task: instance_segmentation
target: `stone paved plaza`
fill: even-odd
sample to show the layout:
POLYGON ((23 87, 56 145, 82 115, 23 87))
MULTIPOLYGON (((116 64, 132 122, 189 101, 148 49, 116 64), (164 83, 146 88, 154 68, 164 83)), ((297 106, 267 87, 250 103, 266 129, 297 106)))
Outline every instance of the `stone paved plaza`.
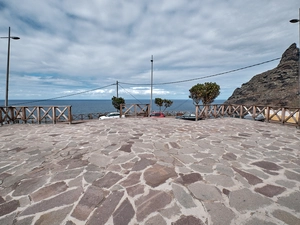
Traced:
POLYGON ((76 124, 50 124, 34 125, 26 124, 4 125, 0 129, 0 224, 19 225, 35 224, 64 225, 82 224, 95 225, 105 224, 118 225, 132 224, 163 225, 167 224, 180 225, 276 225, 281 224, 296 225, 300 223, 300 130, 293 127, 230 118, 195 121, 188 121, 171 118, 124 118, 126 119, 84 121, 76 124))

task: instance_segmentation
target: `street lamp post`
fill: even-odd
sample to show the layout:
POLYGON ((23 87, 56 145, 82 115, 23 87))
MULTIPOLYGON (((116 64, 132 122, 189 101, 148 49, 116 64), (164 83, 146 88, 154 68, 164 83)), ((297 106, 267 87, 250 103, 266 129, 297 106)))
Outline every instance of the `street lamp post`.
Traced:
POLYGON ((149 116, 150 116, 152 109, 153 105, 152 107, 153 102, 152 98, 153 94, 153 54, 151 57, 151 61, 150 59, 151 63, 151 88, 149 89, 151 89, 150 104, 150 112, 149 116))
POLYGON ((299 105, 300 108, 300 7, 299 10, 299 18, 297 19, 293 19, 289 21, 292 23, 299 23, 299 36, 298 51, 298 80, 299 78, 298 87, 298 91, 299 105))
POLYGON ((0 37, 3 38, 7 38, 8 40, 8 46, 7 59, 7 63, 6 80, 6 92, 5 103, 5 107, 8 107, 8 94, 9 78, 9 72, 10 56, 10 39, 12 39, 17 40, 21 38, 14 36, 10 36, 10 26, 9 28, 8 37, 0 37))

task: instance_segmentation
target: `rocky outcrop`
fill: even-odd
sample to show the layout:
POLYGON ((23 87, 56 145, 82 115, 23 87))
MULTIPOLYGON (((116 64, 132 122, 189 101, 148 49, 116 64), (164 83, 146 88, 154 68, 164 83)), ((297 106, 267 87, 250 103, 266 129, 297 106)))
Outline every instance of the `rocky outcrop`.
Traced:
POLYGON ((299 50, 294 42, 283 54, 281 60, 279 64, 276 68, 254 76, 249 82, 243 84, 241 88, 237 88, 224 104, 228 104, 258 105, 289 107, 299 107, 300 96, 297 95, 298 91, 299 83, 298 71, 299 67, 298 61, 299 57, 299 50))

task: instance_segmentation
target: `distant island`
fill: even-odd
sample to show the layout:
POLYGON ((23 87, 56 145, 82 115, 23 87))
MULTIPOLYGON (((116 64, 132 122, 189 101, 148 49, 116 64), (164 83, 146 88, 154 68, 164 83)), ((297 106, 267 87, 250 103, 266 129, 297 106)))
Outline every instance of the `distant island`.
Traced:
POLYGON ((231 104, 256 105, 288 107, 292 108, 295 107, 299 107, 300 96, 298 94, 299 81, 298 72, 299 66, 298 62, 299 58, 299 49, 294 42, 283 54, 280 62, 277 67, 273 69, 254 76, 249 82, 245 83, 239 88, 235 89, 232 95, 226 100, 224 104, 231 104))

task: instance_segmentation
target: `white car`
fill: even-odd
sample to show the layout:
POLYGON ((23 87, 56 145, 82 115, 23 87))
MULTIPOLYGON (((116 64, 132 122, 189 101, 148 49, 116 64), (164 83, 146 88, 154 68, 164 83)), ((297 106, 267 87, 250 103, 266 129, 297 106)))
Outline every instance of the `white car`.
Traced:
MULTIPOLYGON (((108 114, 104 116, 100 116, 99 119, 100 120, 109 119, 113 119, 120 118, 120 113, 118 112, 110 112, 112 113, 108 113, 108 114)), ((122 115, 122 118, 125 118, 125 115, 122 115)))
MULTIPOLYGON (((264 121, 265 120, 265 116, 262 114, 258 114, 254 119, 256 121, 264 121)), ((245 117, 244 115, 244 119, 248 119, 253 120, 253 116, 251 113, 248 113, 245 117)))

